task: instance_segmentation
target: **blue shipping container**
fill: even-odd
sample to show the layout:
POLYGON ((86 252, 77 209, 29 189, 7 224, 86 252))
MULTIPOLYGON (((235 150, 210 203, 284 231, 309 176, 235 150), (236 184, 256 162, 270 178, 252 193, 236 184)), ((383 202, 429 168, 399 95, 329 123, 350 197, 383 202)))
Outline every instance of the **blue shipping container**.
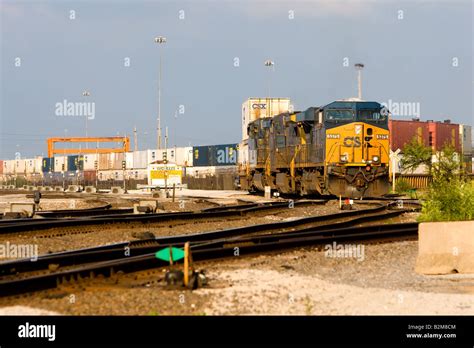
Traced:
POLYGON ((193 166, 223 166, 236 165, 237 161, 237 153, 238 155, 237 146, 239 144, 225 144, 223 145, 199 146, 193 147, 193 166))
POLYGON ((48 158, 44 157, 42 163, 42 171, 45 173, 49 172, 53 172, 54 170, 54 158, 48 158))
POLYGON ((67 159, 67 169, 68 171, 72 171, 83 170, 83 156, 75 155, 71 156, 68 156, 67 159))
POLYGON ((193 148, 193 166, 210 166, 209 157, 209 147, 207 146, 196 146, 194 147, 193 148))

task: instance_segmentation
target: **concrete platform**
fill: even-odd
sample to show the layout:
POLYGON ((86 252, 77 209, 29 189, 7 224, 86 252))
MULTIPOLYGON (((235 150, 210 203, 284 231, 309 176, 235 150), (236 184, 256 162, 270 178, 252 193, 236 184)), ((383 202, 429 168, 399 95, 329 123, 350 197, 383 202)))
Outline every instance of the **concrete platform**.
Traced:
POLYGON ((422 274, 438 274, 461 273, 474 273, 474 221, 461 221, 459 222, 441 222, 421 223, 419 226, 419 248, 415 271, 422 274))

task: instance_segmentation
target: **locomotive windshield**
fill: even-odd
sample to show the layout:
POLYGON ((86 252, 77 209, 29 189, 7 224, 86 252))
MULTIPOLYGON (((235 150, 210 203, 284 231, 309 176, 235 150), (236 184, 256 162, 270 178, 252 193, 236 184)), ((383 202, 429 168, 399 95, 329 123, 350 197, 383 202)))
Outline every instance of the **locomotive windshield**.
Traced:
POLYGON ((351 110, 346 110, 328 109, 330 110, 326 110, 325 120, 330 121, 352 121, 354 118, 353 111, 351 110))
POLYGON ((379 109, 375 110, 359 110, 357 119, 361 121, 385 121, 386 117, 387 116, 380 112, 382 110, 379 109))

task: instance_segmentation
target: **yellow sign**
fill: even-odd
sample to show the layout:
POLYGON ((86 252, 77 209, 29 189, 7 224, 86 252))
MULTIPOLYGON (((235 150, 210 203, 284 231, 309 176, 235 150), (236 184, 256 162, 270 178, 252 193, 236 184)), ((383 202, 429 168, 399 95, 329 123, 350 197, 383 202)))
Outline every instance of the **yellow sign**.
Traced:
POLYGON ((151 170, 150 177, 152 179, 163 179, 171 177, 181 177, 183 171, 174 169, 175 170, 165 170, 161 168, 157 169, 151 170))

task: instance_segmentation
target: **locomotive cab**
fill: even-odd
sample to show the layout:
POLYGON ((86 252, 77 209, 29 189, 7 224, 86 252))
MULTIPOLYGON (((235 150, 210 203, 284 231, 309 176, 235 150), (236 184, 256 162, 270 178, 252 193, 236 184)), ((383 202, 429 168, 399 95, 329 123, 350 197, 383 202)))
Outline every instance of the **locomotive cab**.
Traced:
POLYGON ((388 111, 378 103, 372 102, 352 101, 350 102, 335 102, 326 107, 324 111, 324 120, 326 131, 326 165, 328 173, 328 191, 332 194, 356 198, 367 196, 378 196, 387 193, 389 188, 388 177, 389 143, 388 118, 388 111))

